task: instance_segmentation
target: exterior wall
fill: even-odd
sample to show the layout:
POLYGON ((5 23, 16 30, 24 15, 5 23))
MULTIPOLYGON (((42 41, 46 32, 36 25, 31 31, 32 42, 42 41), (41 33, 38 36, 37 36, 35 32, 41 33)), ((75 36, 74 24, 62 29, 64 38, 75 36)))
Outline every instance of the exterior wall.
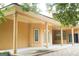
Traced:
POLYGON ((4 49, 8 49, 12 48, 12 42, 13 44, 12 35, 12 28, 13 24, 12 26, 13 22, 11 20, 7 20, 7 21, 1 24, 0 25, 0 50, 4 49))
MULTIPOLYGON (((39 32, 40 34, 41 30, 40 29, 43 29, 41 28, 40 27, 40 24, 30 24, 30 32, 29 30, 30 34, 29 36, 30 42, 30 47, 34 47, 35 46, 34 42, 35 44, 34 37, 34 29, 39 29, 39 32)), ((37 46, 39 46, 40 43, 41 45, 41 38, 39 34, 39 42, 38 40, 37 44, 38 42, 37 46)))
MULTIPOLYGON (((13 39, 12 41, 13 33, 13 21, 11 20, 6 20, 8 21, 1 24, 0 25, 0 50, 3 49, 12 49, 13 45, 13 39)), ((19 22, 18 25, 18 37, 17 44, 17 48, 23 48, 28 47, 28 41, 29 39, 28 34, 29 30, 28 32, 29 28, 28 30, 29 25, 26 23, 19 22)))
MULTIPOLYGON (((18 22, 18 35, 17 44, 17 48, 22 48, 31 47, 35 47, 34 34, 34 29, 40 28, 39 29, 39 40, 37 44, 37 47, 42 47, 44 38, 45 24, 37 23, 28 23, 18 22)), ((13 21, 11 20, 6 20, 8 21, 1 24, 0 25, 0 50, 3 49, 12 49, 13 45, 13 39, 12 41, 13 33, 13 21)), ((52 31, 52 27, 50 25, 49 27, 49 31, 51 32, 52 31)))
MULTIPOLYGON (((17 44, 17 48, 22 48, 31 47, 35 47, 34 34, 34 29, 40 28, 39 29, 39 34, 40 32, 39 36, 39 40, 37 44, 37 47, 42 47, 42 46, 44 42, 43 43, 44 38, 45 26, 45 24, 37 23, 27 23, 19 22, 18 25, 18 37, 17 44)), ((13 24, 12 20, 6 20, 8 21, 1 24, 0 25, 0 50, 3 49, 12 49, 12 45, 13 41, 12 38, 13 32, 12 34, 13 30, 13 24)), ((53 27, 49 26, 49 32, 51 33, 52 32, 52 37, 51 36, 52 40, 52 44, 60 44, 61 43, 61 39, 57 40, 56 37, 56 33, 60 31, 61 30, 54 30, 52 31, 52 28, 53 27)), ((71 32, 71 30, 64 30, 66 33, 66 39, 64 39, 64 44, 68 44, 69 42, 69 35, 71 32)), ((74 32, 74 33, 78 33, 79 35, 79 29, 75 29, 74 32)))
MULTIPOLYGON (((30 31, 29 39, 30 37, 30 47, 36 47, 35 45, 34 36, 34 29, 39 29, 39 41, 37 43, 37 47, 38 47, 42 47, 44 42, 43 43, 44 38, 45 26, 44 24, 38 23, 31 23, 29 27, 30 27, 29 31, 30 29, 29 33, 30 31)), ((50 25, 49 27, 49 31, 51 32, 52 31, 52 27, 50 25)))
POLYGON ((28 47, 29 37, 29 25, 30 24, 26 23, 19 22, 18 25, 18 34, 17 47, 19 48, 23 48, 28 47))
POLYGON ((30 24, 30 32, 29 30, 30 34, 29 36, 30 40, 30 46, 33 47, 35 46, 34 35, 34 29, 39 29, 39 40, 37 46, 40 47, 42 46, 42 39, 43 29, 43 25, 41 24, 36 24, 32 23, 34 24, 30 24))

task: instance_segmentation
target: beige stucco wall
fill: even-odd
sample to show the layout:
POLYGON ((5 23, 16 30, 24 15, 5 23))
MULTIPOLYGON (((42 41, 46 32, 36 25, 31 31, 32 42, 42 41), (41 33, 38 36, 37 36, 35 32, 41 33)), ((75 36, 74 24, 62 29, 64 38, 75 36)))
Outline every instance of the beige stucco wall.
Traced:
POLYGON ((1 24, 0 25, 0 50, 3 49, 8 49, 12 48, 12 41, 13 43, 12 36, 12 21, 11 20, 7 20, 7 21, 1 24))
MULTIPOLYGON (((43 43, 44 38, 45 26, 45 24, 37 23, 31 23, 29 27, 30 27, 29 31, 30 29, 29 33, 30 31, 29 39, 30 37, 30 46, 33 47, 35 46, 34 35, 34 29, 39 29, 39 41, 37 42, 38 44, 37 45, 38 47, 42 47, 42 46, 44 42, 43 43)), ((52 27, 50 25, 49 28, 48 28, 50 32, 52 31, 52 27)))
MULTIPOLYGON (((39 23, 28 23, 18 22, 18 35, 17 44, 17 48, 21 48, 34 47, 42 47, 43 43, 43 42, 44 36, 43 38, 45 29, 45 24, 39 23), (39 40, 36 45, 38 46, 35 46, 34 35, 34 29, 39 29, 39 40)), ((7 21, 1 24, 0 25, 0 49, 12 49, 13 42, 12 38, 13 32, 13 21, 11 20, 7 20, 7 21)), ((49 31, 51 32, 52 31, 52 27, 50 25, 49 27, 49 31)))
MULTIPOLYGON (((13 24, 12 20, 7 20, 7 21, 1 24, 0 25, 0 49, 12 49, 13 43, 12 37, 13 33, 13 24)), ((17 44, 17 48, 24 48, 28 46, 28 39, 29 41, 28 36, 28 31, 29 33, 28 28, 29 25, 26 23, 19 22, 18 25, 18 35, 17 44)))
POLYGON ((19 48, 23 48, 28 47, 29 35, 28 37, 29 31, 29 24, 20 22, 18 24, 18 34, 17 47, 19 48))
POLYGON ((35 46, 34 35, 34 29, 39 29, 39 41, 36 43, 38 43, 37 46, 41 47, 42 43, 41 40, 42 38, 43 28, 42 24, 36 23, 38 24, 31 23, 30 26, 30 32, 29 30, 30 34, 29 36, 30 40, 30 46, 33 47, 35 46))
MULTIPOLYGON (((28 23, 18 22, 18 37, 17 44, 17 48, 24 48, 31 47, 35 47, 34 34, 34 29, 38 29, 37 28, 39 29, 39 34, 40 32, 39 37, 39 41, 37 43, 37 47, 42 47, 42 46, 44 42, 43 43, 45 29, 45 24, 39 23, 28 23)), ((12 49, 13 40, 12 39, 13 25, 13 24, 12 20, 7 20, 7 21, 1 24, 0 25, 0 50, 3 49, 12 49)), ((56 34, 55 33, 59 31, 55 30, 57 31, 53 30, 52 32, 52 26, 49 26, 49 31, 53 33, 52 36, 53 37, 52 40, 52 45, 54 43, 58 44, 56 43, 61 43, 61 40, 56 40, 56 34)), ((65 38, 64 43, 67 43, 65 44, 69 43, 69 33, 71 33, 71 30, 63 30, 66 31, 66 40, 65 38)), ((78 33, 79 35, 79 29, 75 29, 74 32, 74 33, 78 33)))

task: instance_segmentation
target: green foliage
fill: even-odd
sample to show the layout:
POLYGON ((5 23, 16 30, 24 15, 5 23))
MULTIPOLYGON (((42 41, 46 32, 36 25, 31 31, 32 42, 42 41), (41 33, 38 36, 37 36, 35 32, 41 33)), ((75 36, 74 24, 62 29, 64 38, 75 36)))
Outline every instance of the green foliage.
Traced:
POLYGON ((23 10, 29 12, 27 11, 31 11, 35 13, 39 13, 40 11, 41 10, 37 7, 37 3, 24 3, 20 5, 22 6, 21 7, 23 10))
POLYGON ((21 6, 21 8, 25 11, 30 11, 30 7, 28 3, 23 3, 21 6))
POLYGON ((6 13, 10 11, 14 9, 11 7, 6 7, 2 9, 0 9, 0 24, 6 21, 7 21, 5 16, 5 12, 6 13))
MULTIPOLYGON (((5 20, 4 14, 0 9, 0 24, 4 22, 5 20)), ((5 5, 2 3, 0 3, 0 6, 3 7, 5 5)))
POLYGON ((36 13, 40 11, 36 10, 39 9, 37 7, 37 3, 32 3, 31 10, 31 11, 36 13))
MULTIPOLYGON (((58 3, 54 4, 54 5, 56 9, 56 11, 57 12, 53 13, 53 16, 56 20, 61 22, 61 24, 63 24, 65 26, 76 26, 77 22, 78 24, 79 18, 79 4, 77 3, 58 3)), ((51 7, 50 5, 50 8, 53 8, 53 6, 51 7)), ((52 10, 51 9, 51 11, 52 11, 52 10)))
POLYGON ((10 56, 12 55, 8 52, 2 52, 1 51, 0 56, 10 56))
POLYGON ((5 21, 5 17, 3 12, 0 10, 0 24, 4 22, 5 21))

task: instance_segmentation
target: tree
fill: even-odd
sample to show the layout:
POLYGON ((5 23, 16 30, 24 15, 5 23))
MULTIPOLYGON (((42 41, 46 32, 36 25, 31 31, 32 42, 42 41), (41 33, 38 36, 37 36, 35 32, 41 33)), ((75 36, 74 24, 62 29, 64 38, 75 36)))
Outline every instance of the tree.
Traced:
POLYGON ((0 9, 0 24, 4 22, 5 21, 5 17, 2 11, 0 9))
MULTIPOLYGON (((5 17, 4 14, 0 8, 0 24, 4 22, 5 21, 5 17)), ((1 3, 0 2, 1 8, 5 6, 3 5, 5 4, 1 3)))
POLYGON ((25 3, 21 4, 21 7, 23 10, 29 12, 27 11, 31 11, 35 13, 39 13, 40 11, 39 7, 38 9, 38 4, 36 3, 25 3))
POLYGON ((47 6, 52 9, 50 10, 52 14, 53 11, 52 10, 53 6, 55 6, 55 11, 57 12, 53 13, 53 15, 54 19, 58 21, 60 21, 63 26, 76 26, 77 23, 78 25, 79 17, 79 4, 77 3, 57 3, 51 6, 49 5, 51 4, 47 5, 47 6))
POLYGON ((53 11, 53 6, 55 5, 51 3, 47 3, 46 5, 47 11, 48 13, 52 13, 53 11))

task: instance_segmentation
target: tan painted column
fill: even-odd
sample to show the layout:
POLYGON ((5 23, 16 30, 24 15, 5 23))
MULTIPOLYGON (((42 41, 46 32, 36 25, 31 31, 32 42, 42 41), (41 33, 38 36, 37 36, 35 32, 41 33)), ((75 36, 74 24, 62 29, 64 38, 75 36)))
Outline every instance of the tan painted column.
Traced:
POLYGON ((61 45, 63 45, 63 29, 61 27, 61 45))
POLYGON ((52 31, 51 29, 50 36, 50 45, 51 47, 53 43, 52 42, 52 31))
POLYGON ((46 39, 46 46, 48 49, 48 23, 46 21, 45 25, 45 29, 46 37, 45 35, 46 39))
POLYGON ((72 27, 72 45, 74 45, 74 29, 72 27))
POLYGON ((15 13, 13 16, 14 17, 13 22, 13 54, 16 54, 16 45, 17 35, 18 25, 16 12, 15 13))

